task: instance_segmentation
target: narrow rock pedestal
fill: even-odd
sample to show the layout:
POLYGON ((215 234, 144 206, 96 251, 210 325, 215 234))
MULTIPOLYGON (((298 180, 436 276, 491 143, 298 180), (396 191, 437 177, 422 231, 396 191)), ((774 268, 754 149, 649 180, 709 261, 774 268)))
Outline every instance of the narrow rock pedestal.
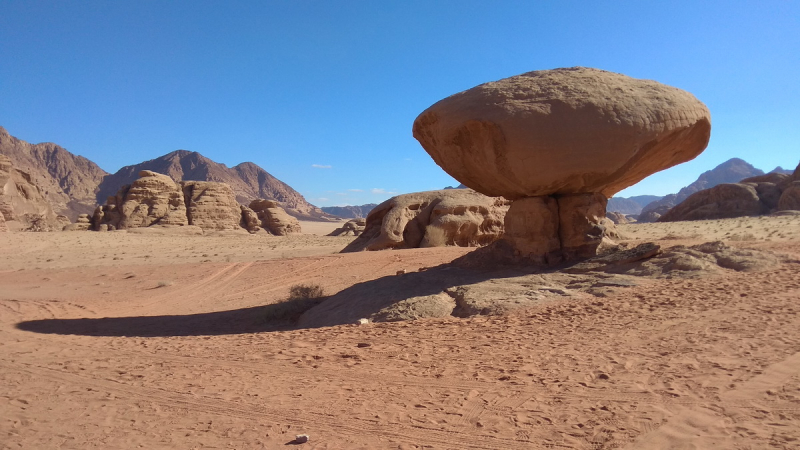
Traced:
POLYGON ((604 237, 610 234, 608 222, 605 218, 607 200, 604 195, 597 193, 578 194, 526 197, 514 201, 505 217, 505 233, 502 241, 514 248, 514 257, 523 259, 539 265, 553 265, 565 261, 588 258, 596 255, 597 249, 604 237))

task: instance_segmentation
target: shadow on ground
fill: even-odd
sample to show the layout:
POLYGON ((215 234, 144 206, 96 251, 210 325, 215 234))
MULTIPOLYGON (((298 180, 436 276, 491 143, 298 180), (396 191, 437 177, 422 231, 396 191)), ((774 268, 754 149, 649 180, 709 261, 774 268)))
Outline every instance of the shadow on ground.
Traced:
POLYGON ((117 317, 105 318, 49 319, 25 321, 17 324, 16 329, 45 334, 126 337, 160 337, 240 334, 286 330, 296 328, 308 328, 353 323, 359 319, 376 313, 389 306, 410 298, 441 295, 445 289, 455 286, 480 282, 491 279, 519 275, 519 271, 514 272, 480 271, 463 269, 446 264, 423 271, 380 278, 356 284, 341 291, 311 310, 317 310, 314 316, 325 320, 301 320, 298 326, 284 320, 271 321, 265 319, 269 305, 225 311, 185 315, 117 317))

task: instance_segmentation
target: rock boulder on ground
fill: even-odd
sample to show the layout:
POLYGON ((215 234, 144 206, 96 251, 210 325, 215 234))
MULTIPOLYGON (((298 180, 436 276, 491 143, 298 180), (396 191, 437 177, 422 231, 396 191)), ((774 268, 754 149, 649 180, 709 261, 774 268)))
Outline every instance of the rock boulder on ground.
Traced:
POLYGON ((366 219, 362 218, 358 218, 356 219, 350 220, 344 223, 342 227, 336 229, 327 235, 329 236, 358 236, 362 234, 366 226, 366 219))
POLYGON ((508 208, 509 202, 502 198, 485 196, 469 189, 431 191, 400 195, 392 198, 375 207, 368 215, 364 231, 341 252, 348 252, 366 250, 380 250, 394 248, 410 248, 451 245, 465 246, 479 246, 486 245, 498 239, 503 233, 503 218, 508 208))
POLYGON ((421 114, 414 122, 413 134, 438 165, 459 181, 483 194, 527 202, 524 207, 511 208, 505 218, 509 239, 505 241, 522 258, 538 263, 553 264, 563 260, 592 256, 602 239, 600 218, 604 218, 607 198, 651 174, 694 158, 704 150, 710 137, 710 115, 705 105, 687 92, 649 80, 640 80, 601 70, 578 67, 532 72, 481 85, 439 101, 421 114), (534 211, 545 211, 546 217, 534 218, 534 211), (543 198, 539 203, 529 202, 529 198, 543 198), (558 214, 553 214, 553 202, 558 205, 558 214), (529 222, 533 228, 524 230, 529 222))
POLYGON ((261 222, 261 226, 272 234, 279 236, 283 236, 295 233, 300 233, 301 229, 299 221, 295 218, 291 216, 281 207, 277 201, 262 199, 256 199, 250 203, 249 208, 256 213, 261 222))

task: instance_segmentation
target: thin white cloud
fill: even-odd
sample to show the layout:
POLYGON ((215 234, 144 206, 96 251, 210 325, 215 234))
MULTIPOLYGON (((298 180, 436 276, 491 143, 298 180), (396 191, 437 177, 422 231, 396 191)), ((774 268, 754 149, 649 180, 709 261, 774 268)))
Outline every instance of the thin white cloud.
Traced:
POLYGON ((329 198, 321 197, 322 198, 318 198, 317 201, 323 202, 325 201, 329 201, 329 198))
POLYGON ((349 192, 363 192, 363 190, 361 189, 348 189, 349 192))
POLYGON ((321 169, 331 169, 332 167, 332 165, 328 165, 312 164, 311 167, 321 169))
POLYGON ((388 191, 382 188, 374 188, 370 190, 372 194, 388 194, 393 195, 397 193, 393 191, 388 191))

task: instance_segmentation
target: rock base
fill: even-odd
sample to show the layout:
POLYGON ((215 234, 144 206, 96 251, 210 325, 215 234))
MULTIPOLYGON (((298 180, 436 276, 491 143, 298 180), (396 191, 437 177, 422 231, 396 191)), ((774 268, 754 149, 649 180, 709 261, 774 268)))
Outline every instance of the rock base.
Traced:
POLYGON ((514 201, 505 217, 505 233, 502 239, 492 246, 492 252, 498 258, 532 263, 538 265, 555 265, 564 262, 594 257, 603 239, 616 237, 616 232, 613 222, 605 217, 607 200, 605 196, 599 193, 589 193, 558 196, 527 197, 514 201))

